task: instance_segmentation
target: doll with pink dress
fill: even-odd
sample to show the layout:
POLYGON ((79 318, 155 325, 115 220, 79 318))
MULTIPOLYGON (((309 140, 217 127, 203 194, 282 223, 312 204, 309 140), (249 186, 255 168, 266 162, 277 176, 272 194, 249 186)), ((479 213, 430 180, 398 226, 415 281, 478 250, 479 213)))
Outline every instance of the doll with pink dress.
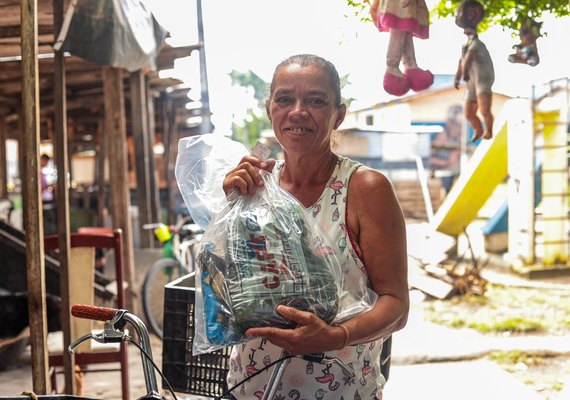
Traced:
POLYGON ((398 96, 404 95, 411 89, 417 92, 428 88, 433 82, 433 75, 430 71, 419 68, 416 62, 413 38, 427 39, 429 35, 429 13, 424 0, 373 0, 370 11, 373 22, 380 32, 389 32, 390 36, 386 59, 387 68, 383 80, 384 89, 390 94, 398 96), (400 68, 401 63, 404 67, 404 72, 400 68))

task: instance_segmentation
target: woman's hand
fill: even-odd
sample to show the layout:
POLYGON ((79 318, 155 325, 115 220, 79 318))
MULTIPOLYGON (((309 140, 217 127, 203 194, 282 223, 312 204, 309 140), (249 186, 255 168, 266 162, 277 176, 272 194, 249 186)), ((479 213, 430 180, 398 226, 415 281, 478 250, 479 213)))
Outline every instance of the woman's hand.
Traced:
POLYGON ((294 329, 284 329, 272 327, 267 327, 251 328, 246 331, 246 336, 250 336, 263 337, 273 344, 284 349, 291 355, 308 354, 325 352, 342 348, 346 340, 346 333, 342 328, 329 325, 317 316, 310 312, 301 311, 291 307, 280 305, 275 309, 279 314, 285 318, 297 324, 294 329))
POLYGON ((258 158, 253 156, 244 156, 241 160, 238 166, 228 172, 223 182, 223 189, 226 195, 236 188, 243 194, 251 194, 255 193, 256 189, 263 186, 263 181, 259 169, 262 169, 271 172, 275 164, 275 160, 262 161, 258 158))

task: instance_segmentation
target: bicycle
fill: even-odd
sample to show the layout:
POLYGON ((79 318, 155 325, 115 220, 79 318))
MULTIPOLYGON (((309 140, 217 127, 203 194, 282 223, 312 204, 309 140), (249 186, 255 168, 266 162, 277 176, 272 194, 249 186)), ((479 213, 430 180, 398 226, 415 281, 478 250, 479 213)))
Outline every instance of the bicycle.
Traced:
POLYGON ((135 345, 141 351, 141 359, 147 394, 137 399, 140 400, 166 400, 166 398, 160 394, 156 377, 155 370, 159 373, 174 399, 176 400, 177 398, 168 381, 154 362, 152 356, 152 350, 148 331, 144 323, 138 317, 127 310, 87 305, 82 305, 74 304, 71 309, 71 313, 73 317, 100 321, 104 321, 104 329, 99 333, 95 333, 91 332, 77 339, 69 345, 68 351, 71 353, 82 343, 88 340, 94 340, 100 343, 119 343, 123 341, 127 341, 135 345), (127 323, 133 327, 137 334, 139 342, 137 342, 129 335, 125 329, 127 323))
POLYGON ((194 270, 195 256, 197 252, 199 243, 202 237, 203 231, 199 226, 193 223, 191 217, 187 217, 180 220, 173 228, 162 224, 148 224, 143 227, 147 229, 154 229, 155 235, 160 242, 164 244, 162 258, 155 262, 148 271, 144 279, 142 290, 142 303, 144 315, 151 331, 162 340, 163 334, 164 288, 166 284, 186 275, 194 270))

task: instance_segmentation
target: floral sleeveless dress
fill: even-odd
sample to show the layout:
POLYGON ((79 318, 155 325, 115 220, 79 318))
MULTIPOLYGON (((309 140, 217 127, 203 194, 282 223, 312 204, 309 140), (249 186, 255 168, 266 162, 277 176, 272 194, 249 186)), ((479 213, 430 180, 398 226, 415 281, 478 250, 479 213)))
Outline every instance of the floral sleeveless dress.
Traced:
MULTIPOLYGON (((350 376, 335 364, 327 365, 305 361, 295 357, 289 360, 274 399, 278 400, 293 399, 337 400, 382 399, 382 389, 386 381, 380 371, 380 355, 382 348, 382 339, 368 343, 345 347, 339 351, 326 352, 327 356, 339 358, 355 371, 356 376, 350 376)), ((328 238, 340 262, 345 280, 341 301, 353 301, 367 294, 360 293, 362 278, 368 283, 366 272, 357 248, 350 239, 346 220, 346 207, 349 181, 352 174, 361 164, 339 155, 339 159, 330 179, 318 201, 306 209, 314 219, 322 231, 330 233, 328 238)), ((264 339, 258 338, 245 343, 235 345, 232 350, 227 381, 230 388, 270 363, 279 359, 282 350, 264 339)), ((231 392, 238 399, 261 399, 273 368, 269 368, 231 392)), ((280 162, 274 169, 277 179, 284 162, 280 162)))

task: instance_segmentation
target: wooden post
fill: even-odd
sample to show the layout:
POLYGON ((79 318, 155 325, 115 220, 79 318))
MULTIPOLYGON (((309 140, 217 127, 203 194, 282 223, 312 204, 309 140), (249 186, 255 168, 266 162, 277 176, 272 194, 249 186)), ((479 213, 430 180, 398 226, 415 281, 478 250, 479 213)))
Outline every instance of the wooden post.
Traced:
POLYGON ((21 7, 22 84, 23 134, 22 139, 25 157, 25 169, 22 184, 26 195, 23 210, 26 215, 25 224, 27 282, 30 337, 32 353, 32 370, 33 390, 37 395, 47 394, 49 389, 48 370, 46 299, 43 236, 43 214, 41 206, 40 189, 39 144, 40 140, 39 121, 39 94, 38 45, 37 0, 21 0, 21 7))
POLYGON ((107 219, 106 207, 105 180, 105 170, 107 150, 106 141, 107 143, 107 136, 103 130, 104 123, 104 119, 98 119, 97 126, 96 146, 97 150, 96 155, 96 183, 98 188, 97 195, 97 218, 98 226, 104 227, 107 219))
MULTIPOLYGON (((63 333, 63 348, 67 349, 74 338, 74 334, 71 322, 70 286, 69 282, 70 276, 70 215, 69 211, 68 162, 66 96, 65 63, 63 51, 55 51, 54 64, 54 157, 58 175, 56 189, 57 223, 59 250, 60 280, 61 312, 61 321, 63 333)), ((64 350, 63 355, 65 392, 69 394, 75 394, 74 363, 74 355, 64 350)), ((54 31, 59 33, 63 20, 63 0, 53 0, 54 31)))
POLYGON ((138 310, 137 292, 135 285, 132 228, 130 209, 130 196, 128 175, 126 126, 123 77, 122 70, 110 67, 103 67, 104 102, 105 118, 105 130, 109 140, 108 154, 110 174, 110 203, 113 227, 123 229, 123 249, 125 280, 128 285, 125 303, 127 309, 136 314, 138 310))
POLYGON ((174 224, 175 222, 175 213, 171 211, 175 208, 177 186, 173 186, 175 179, 174 171, 177 151, 178 140, 178 129, 176 121, 176 115, 174 109, 172 100, 170 98, 166 97, 164 104, 165 108, 165 118, 166 126, 164 134, 167 139, 165 142, 165 147, 166 163, 165 167, 166 173, 166 180, 168 188, 168 199, 169 219, 169 223, 174 224))
POLYGON ((161 212, 161 208, 159 190, 157 183, 157 174, 155 164, 154 148, 155 140, 155 114, 154 99, 150 84, 150 79, 147 74, 145 77, 145 84, 147 96, 147 113, 149 140, 149 157, 150 179, 151 211, 151 220, 155 222, 162 221, 161 212))
POLYGON ((151 204, 150 175, 155 172, 150 170, 150 150, 147 114, 145 76, 141 70, 131 73, 130 78, 131 116, 132 131, 134 140, 135 148, 137 193, 140 247, 145 248, 153 247, 154 243, 152 230, 148 230, 143 229, 143 225, 153 222, 158 222, 152 220, 151 204))
POLYGON ((166 93, 162 93, 160 97, 160 114, 162 134, 162 138, 164 149, 163 157, 164 167, 164 171, 163 178, 166 183, 166 198, 167 196, 166 204, 168 223, 174 223, 172 216, 171 190, 169 182, 168 165, 170 152, 171 130, 171 126, 169 118, 169 106, 170 102, 166 93))
MULTIPOLYGON (((20 188, 21 192, 22 204, 26 204, 26 200, 27 196, 26 191, 26 185, 21 184, 25 178, 26 174, 25 150, 24 139, 24 115, 23 108, 21 108, 18 113, 17 125, 19 134, 18 141, 18 173, 20 181, 20 188)), ((27 217, 26 213, 22 212, 22 227, 26 226, 27 217)), ((23 99, 20 95, 20 103, 23 104, 23 99)))
POLYGON ((6 115, 0 115, 0 198, 8 198, 7 181, 7 163, 6 148, 7 128, 6 115))

